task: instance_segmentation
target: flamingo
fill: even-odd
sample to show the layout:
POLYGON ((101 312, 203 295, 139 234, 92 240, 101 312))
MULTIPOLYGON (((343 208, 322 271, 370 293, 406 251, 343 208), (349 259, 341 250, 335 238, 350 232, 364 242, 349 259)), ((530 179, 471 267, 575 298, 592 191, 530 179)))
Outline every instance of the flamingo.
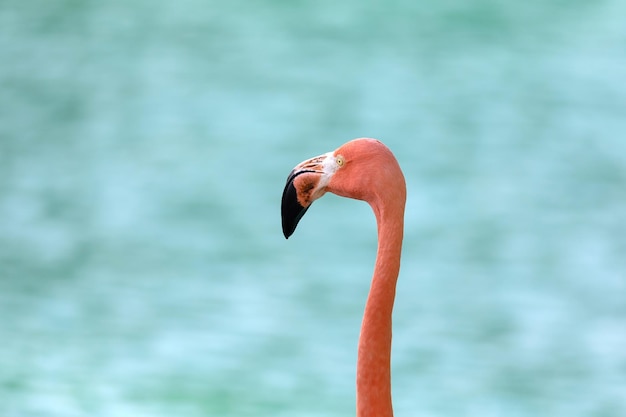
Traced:
POLYGON ((283 233, 286 239, 293 234, 298 223, 313 202, 328 192, 341 196, 365 201, 372 207, 377 222, 378 244, 375 266, 363 317, 358 345, 356 381, 356 417, 393 417, 391 394, 391 373, 390 369, 392 326, 392 314, 397 279, 399 275, 406 196, 406 186, 402 171, 392 152, 379 140, 368 138, 359 138, 346 143, 334 151, 306 160, 295 167, 289 175, 282 196, 281 212, 283 233))

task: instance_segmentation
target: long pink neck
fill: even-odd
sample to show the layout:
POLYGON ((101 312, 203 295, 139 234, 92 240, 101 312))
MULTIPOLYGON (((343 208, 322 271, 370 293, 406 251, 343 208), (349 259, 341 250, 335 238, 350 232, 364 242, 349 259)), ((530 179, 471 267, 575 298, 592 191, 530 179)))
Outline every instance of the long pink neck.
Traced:
POLYGON ((373 205, 378 227, 378 249, 374 273, 369 294, 365 308, 358 348, 357 371, 357 417, 393 417, 391 397, 391 381, 390 368, 392 325, 392 314, 396 285, 400 267, 400 260, 403 232, 404 200, 395 204, 377 206, 373 205))

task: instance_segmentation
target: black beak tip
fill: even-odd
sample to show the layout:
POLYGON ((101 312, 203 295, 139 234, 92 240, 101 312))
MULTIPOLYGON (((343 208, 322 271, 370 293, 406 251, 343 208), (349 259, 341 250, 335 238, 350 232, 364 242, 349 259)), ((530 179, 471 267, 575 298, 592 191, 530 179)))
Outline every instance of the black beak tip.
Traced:
POLYGON ((283 232, 285 239, 289 239, 289 237, 293 234, 295 230, 295 226, 290 225, 285 222, 283 222, 283 232))
POLYGON ((298 201, 297 196, 297 192, 293 184, 293 179, 297 176, 292 173, 288 178, 282 197, 281 209, 282 227, 285 238, 288 239, 294 232, 298 223, 309 207, 303 207, 298 201))
POLYGON ((296 211, 290 211, 290 213, 286 215, 283 213, 282 219, 282 223, 283 233, 287 240, 294 232, 300 220, 304 215, 308 208, 303 207, 298 204, 298 207, 296 211))

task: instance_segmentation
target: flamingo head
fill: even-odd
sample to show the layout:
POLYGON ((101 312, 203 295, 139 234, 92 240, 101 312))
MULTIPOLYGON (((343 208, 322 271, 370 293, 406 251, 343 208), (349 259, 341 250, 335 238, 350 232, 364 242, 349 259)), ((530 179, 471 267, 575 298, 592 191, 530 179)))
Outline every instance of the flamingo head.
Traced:
POLYGON ((287 239, 293 234, 298 223, 313 202, 329 192, 342 196, 366 201, 375 208, 377 202, 387 198, 405 198, 405 189, 404 178, 397 162, 390 150, 379 140, 367 138, 361 138, 350 141, 335 150, 304 161, 296 166, 289 175, 283 192, 281 209, 283 233, 287 239))

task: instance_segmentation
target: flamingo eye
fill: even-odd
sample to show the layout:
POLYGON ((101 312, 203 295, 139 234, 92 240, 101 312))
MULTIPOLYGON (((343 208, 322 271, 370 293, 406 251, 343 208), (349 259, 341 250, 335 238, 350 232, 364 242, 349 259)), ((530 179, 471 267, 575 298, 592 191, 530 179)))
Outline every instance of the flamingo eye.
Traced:
POLYGON ((343 156, 339 155, 336 158, 336 162, 338 166, 342 167, 343 166, 345 162, 343 156))

